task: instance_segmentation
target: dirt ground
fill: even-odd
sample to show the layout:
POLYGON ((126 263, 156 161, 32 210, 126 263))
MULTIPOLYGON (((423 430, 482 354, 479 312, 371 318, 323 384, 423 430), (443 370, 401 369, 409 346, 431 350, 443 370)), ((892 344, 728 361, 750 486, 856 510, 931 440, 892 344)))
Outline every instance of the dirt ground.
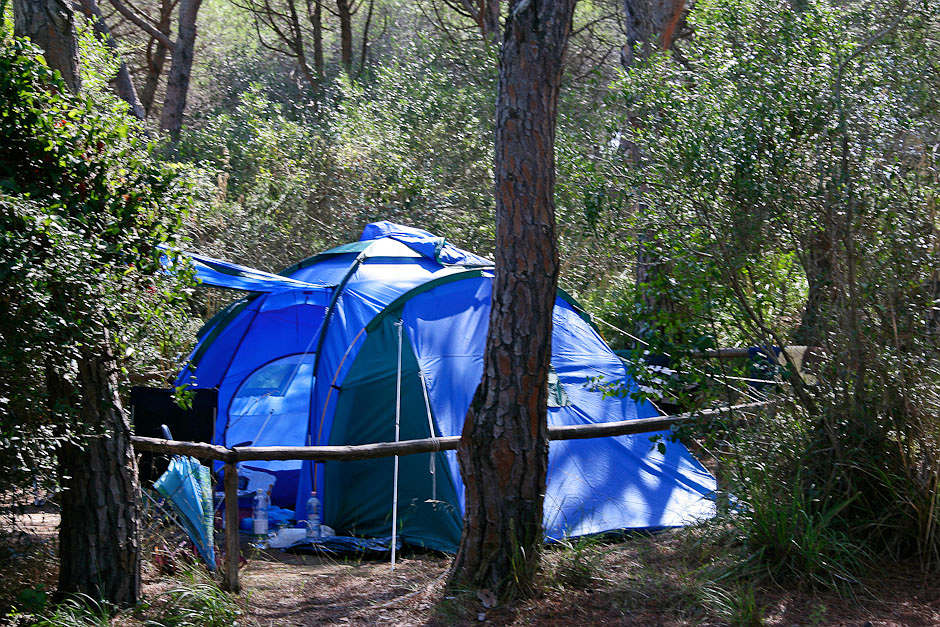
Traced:
MULTIPOLYGON (((251 553, 241 572, 242 592, 237 600, 244 612, 244 625, 439 625, 462 624, 563 625, 581 624, 652 625, 715 625, 737 623, 758 618, 767 625, 917 626, 940 625, 940 580, 899 564, 887 565, 881 573, 853 591, 854 598, 770 585, 742 588, 711 581, 703 565, 703 553, 677 531, 650 535, 635 535, 617 541, 552 548, 545 552, 542 589, 532 598, 507 607, 486 607, 474 591, 455 594, 444 591, 444 581, 451 559, 446 555, 404 552, 393 571, 386 560, 340 559, 275 551, 251 553)), ((54 544, 58 516, 54 512, 35 510, 16 517, 20 538, 35 550, 6 552, 0 564, 0 593, 15 599, 15 586, 42 580, 54 586, 54 544)), ((166 588, 168 580, 148 563, 144 570, 144 598, 153 598, 166 588)), ((117 621, 123 625, 135 622, 126 615, 117 621)))
MULTIPOLYGON (((571 552, 549 550, 546 555, 545 587, 532 599, 507 607, 485 608, 479 598, 470 593, 454 596, 445 594, 443 583, 451 559, 443 556, 411 555, 400 561, 393 572, 387 562, 340 561, 282 554, 261 555, 251 560, 243 572, 245 606, 251 619, 262 625, 365 624, 427 625, 468 624, 556 625, 589 624, 647 625, 720 625, 735 621, 735 615, 726 611, 719 592, 698 581, 678 541, 668 533, 651 536, 639 536, 592 548, 588 559, 600 560, 600 566, 586 580, 570 582, 563 576, 571 552)), ((765 625, 915 626, 940 625, 940 582, 896 566, 878 581, 867 582, 854 599, 775 588, 758 589, 754 595, 765 625)))

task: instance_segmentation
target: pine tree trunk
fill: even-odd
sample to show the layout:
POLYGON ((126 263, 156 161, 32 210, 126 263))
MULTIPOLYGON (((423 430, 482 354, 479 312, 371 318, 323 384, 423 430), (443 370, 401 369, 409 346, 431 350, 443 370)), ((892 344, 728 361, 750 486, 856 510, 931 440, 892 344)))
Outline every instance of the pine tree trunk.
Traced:
POLYGON ((484 359, 484 374, 467 415, 458 452, 465 489, 465 512, 461 545, 450 576, 451 585, 488 589, 502 597, 530 592, 544 539, 542 528, 543 502, 548 459, 547 406, 547 381, 551 352, 551 318, 556 296, 558 267, 554 210, 554 145, 557 102, 564 53, 570 31, 575 0, 548 1, 522 0, 511 4, 500 54, 495 143, 497 240, 491 314, 484 359))
POLYGON ((63 0, 13 0, 15 35, 28 38, 42 49, 47 64, 53 69, 59 71, 67 86, 75 93, 80 92, 81 86, 78 63, 79 61, 73 11, 70 4, 63 0))
POLYGON ((161 128, 168 131, 174 139, 178 138, 181 129, 191 75, 196 35, 196 20, 201 0, 180 0, 178 11, 178 34, 172 54, 163 109, 161 113, 161 128))
POLYGON ((82 446, 68 445, 61 449, 59 458, 62 514, 59 535, 60 566, 59 593, 80 593, 121 605, 132 605, 138 601, 140 593, 140 548, 138 535, 139 497, 136 463, 130 440, 130 426, 117 392, 116 364, 112 355, 107 351, 101 356, 84 353, 79 361, 79 396, 82 421, 100 434, 87 437, 82 446))

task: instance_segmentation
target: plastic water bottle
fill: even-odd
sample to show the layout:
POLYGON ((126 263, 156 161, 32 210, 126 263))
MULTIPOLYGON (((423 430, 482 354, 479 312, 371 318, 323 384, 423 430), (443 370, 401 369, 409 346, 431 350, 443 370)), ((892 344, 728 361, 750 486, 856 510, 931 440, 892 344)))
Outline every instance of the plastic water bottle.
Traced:
POLYGON ((268 544, 268 511, 270 500, 267 494, 259 488, 254 495, 252 514, 254 543, 259 548, 267 548, 268 544))
POLYGON ((321 526, 321 505, 316 495, 316 491, 313 491, 306 504, 307 522, 306 537, 309 539, 320 539, 322 535, 321 526))

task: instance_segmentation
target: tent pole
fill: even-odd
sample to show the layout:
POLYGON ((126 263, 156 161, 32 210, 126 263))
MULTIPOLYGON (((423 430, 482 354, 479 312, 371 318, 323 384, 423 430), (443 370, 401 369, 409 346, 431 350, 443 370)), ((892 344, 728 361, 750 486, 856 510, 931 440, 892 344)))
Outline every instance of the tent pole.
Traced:
MULTIPOLYGON (((400 416, 401 394, 402 356, 402 340, 403 322, 400 320, 394 324, 397 328, 398 338, 397 374, 396 397, 395 432, 395 442, 398 442, 400 438, 400 416)), ((397 525, 398 485, 399 471, 399 456, 395 455, 394 460, 393 487, 392 531, 391 540, 391 569, 394 570, 396 559, 397 525)))

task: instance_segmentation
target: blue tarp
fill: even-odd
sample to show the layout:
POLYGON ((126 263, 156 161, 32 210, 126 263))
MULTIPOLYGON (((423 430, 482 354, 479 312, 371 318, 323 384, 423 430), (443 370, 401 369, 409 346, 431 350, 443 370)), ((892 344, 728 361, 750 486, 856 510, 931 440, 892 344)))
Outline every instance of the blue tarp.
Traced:
MULTIPOLYGON (((189 259, 195 271, 196 278, 206 285, 242 291, 270 293, 286 290, 308 290, 328 297, 330 284, 319 282, 307 282, 254 269, 195 253, 181 253, 189 259)), ((170 257, 163 255, 161 261, 168 272, 174 271, 170 257)))
POLYGON ((172 458, 167 470, 154 485, 155 490, 164 497, 178 515, 186 532, 210 570, 215 570, 215 559, 213 529, 214 517, 211 474, 209 470, 192 457, 177 456, 172 458))
POLYGON ((444 238, 435 236, 426 231, 385 221, 367 224, 359 241, 376 240, 384 238, 389 238, 403 243, 428 258, 446 265, 475 266, 486 267, 494 265, 492 261, 460 249, 448 243, 444 238))

